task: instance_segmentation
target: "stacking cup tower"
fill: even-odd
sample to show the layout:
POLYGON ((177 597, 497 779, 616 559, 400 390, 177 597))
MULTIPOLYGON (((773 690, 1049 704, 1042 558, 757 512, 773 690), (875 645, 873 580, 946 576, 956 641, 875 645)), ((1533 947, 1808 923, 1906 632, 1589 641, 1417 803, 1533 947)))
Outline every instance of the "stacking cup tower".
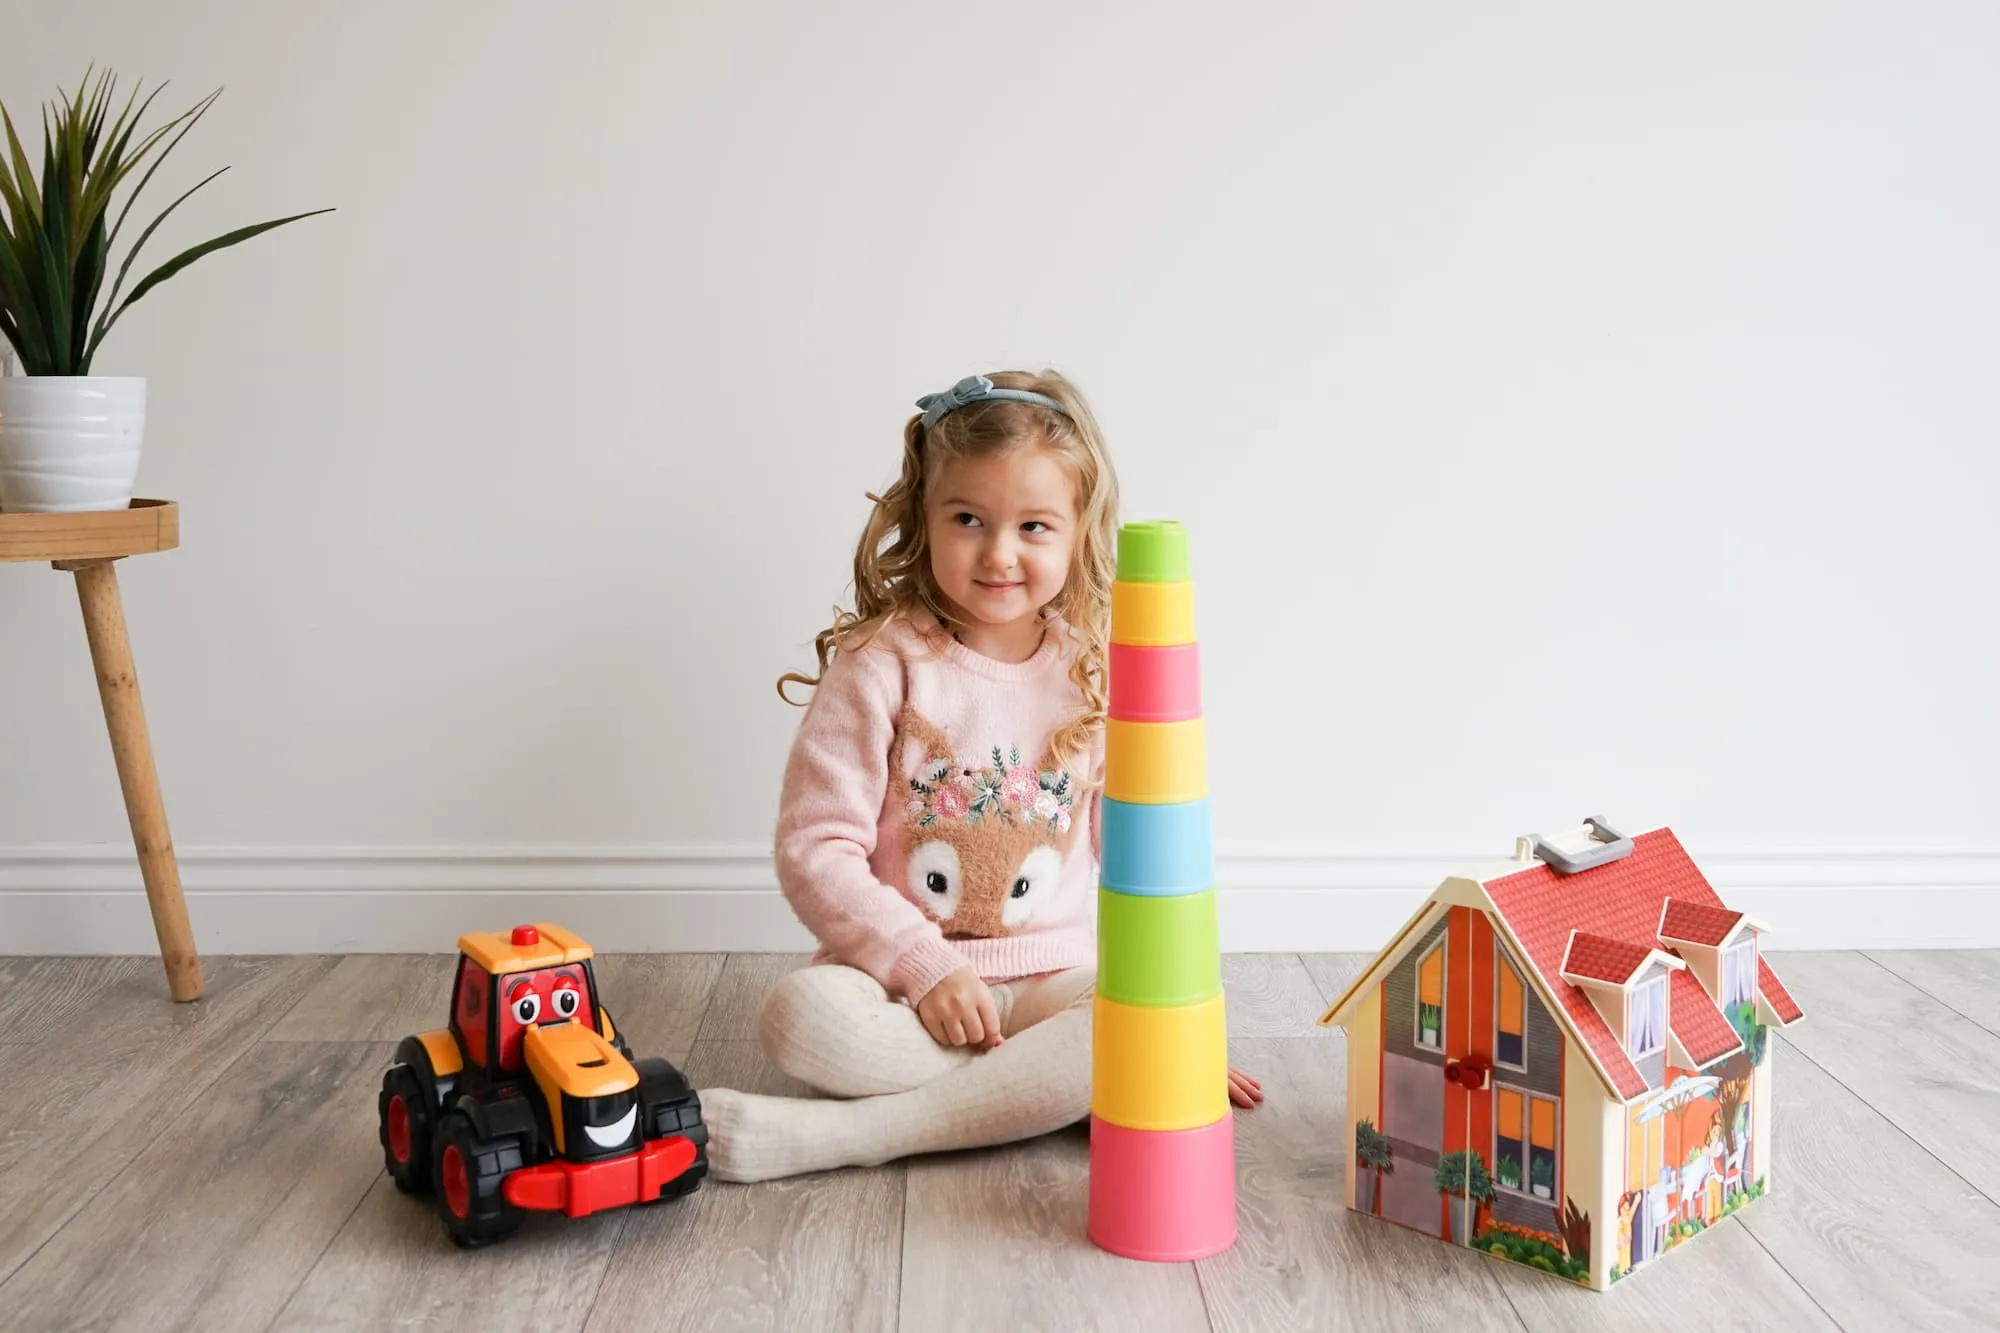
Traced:
POLYGON ((1203 718, 1186 529, 1175 522, 1144 522, 1120 527, 1113 593, 1099 898, 1099 962, 1094 1007, 1089 1236, 1106 1251, 1136 1259, 1179 1263, 1227 1250, 1236 1237, 1235 1168, 1203 718))

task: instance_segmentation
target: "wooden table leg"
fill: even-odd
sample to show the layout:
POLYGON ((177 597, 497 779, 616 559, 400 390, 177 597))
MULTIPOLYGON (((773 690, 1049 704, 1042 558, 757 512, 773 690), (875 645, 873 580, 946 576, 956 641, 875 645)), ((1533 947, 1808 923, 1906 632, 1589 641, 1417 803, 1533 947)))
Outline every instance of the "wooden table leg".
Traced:
POLYGON ((184 898, 147 729, 113 561, 59 562, 57 567, 74 572, 85 627, 124 801, 172 998, 178 1002, 195 1001, 203 992, 203 980, 184 898))

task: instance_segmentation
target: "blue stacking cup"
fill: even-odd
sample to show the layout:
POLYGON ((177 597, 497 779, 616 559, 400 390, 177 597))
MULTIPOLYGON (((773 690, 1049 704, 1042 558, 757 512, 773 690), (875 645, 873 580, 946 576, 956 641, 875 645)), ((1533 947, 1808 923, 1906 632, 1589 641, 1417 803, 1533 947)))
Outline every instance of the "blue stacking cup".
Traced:
POLYGON ((1162 804, 1120 802, 1109 798, 1103 800, 1100 884, 1111 891, 1140 896, 1171 896, 1204 892, 1214 886, 1210 799, 1205 797, 1190 802, 1162 804))

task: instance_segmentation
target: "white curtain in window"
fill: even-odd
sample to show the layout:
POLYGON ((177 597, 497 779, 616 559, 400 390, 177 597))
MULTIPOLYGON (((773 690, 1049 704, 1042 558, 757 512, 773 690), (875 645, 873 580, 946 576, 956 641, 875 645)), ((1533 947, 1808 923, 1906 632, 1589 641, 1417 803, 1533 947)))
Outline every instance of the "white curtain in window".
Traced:
POLYGON ((1663 979, 1643 985, 1633 993, 1631 1001, 1631 1030, 1627 1048, 1634 1055, 1646 1054, 1661 1048, 1664 1044, 1666 987, 1663 979))
POLYGON ((1754 939, 1746 939, 1728 948, 1724 955, 1723 999, 1725 1005, 1733 1006, 1754 1001, 1755 986, 1754 939))

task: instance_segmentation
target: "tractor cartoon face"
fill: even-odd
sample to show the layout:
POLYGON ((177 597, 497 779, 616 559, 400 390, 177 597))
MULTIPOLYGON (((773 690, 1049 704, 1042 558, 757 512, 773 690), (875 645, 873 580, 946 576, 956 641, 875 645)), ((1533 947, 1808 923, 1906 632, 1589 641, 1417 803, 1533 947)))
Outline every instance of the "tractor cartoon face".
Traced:
POLYGON ((598 995, 590 946, 559 926, 532 925, 462 937, 446 1028, 405 1038, 383 1084, 381 1134, 388 1170, 405 1193, 435 1193, 447 1227, 460 1244, 482 1244, 511 1232, 523 1210, 559 1210, 576 1217, 608 1207, 680 1196, 694 1189, 706 1172, 706 1133, 697 1096, 681 1072, 664 1059, 635 1060, 598 995))
POLYGON ((452 1008, 454 1030, 467 1050, 468 1059, 488 1066, 495 1072, 520 1070, 523 1035, 532 1026, 576 1021, 594 1030, 597 1025, 591 978, 587 965, 578 963, 493 975, 474 957, 462 956, 452 1008), (489 1061, 487 1051, 497 1052, 498 1061, 489 1061))

